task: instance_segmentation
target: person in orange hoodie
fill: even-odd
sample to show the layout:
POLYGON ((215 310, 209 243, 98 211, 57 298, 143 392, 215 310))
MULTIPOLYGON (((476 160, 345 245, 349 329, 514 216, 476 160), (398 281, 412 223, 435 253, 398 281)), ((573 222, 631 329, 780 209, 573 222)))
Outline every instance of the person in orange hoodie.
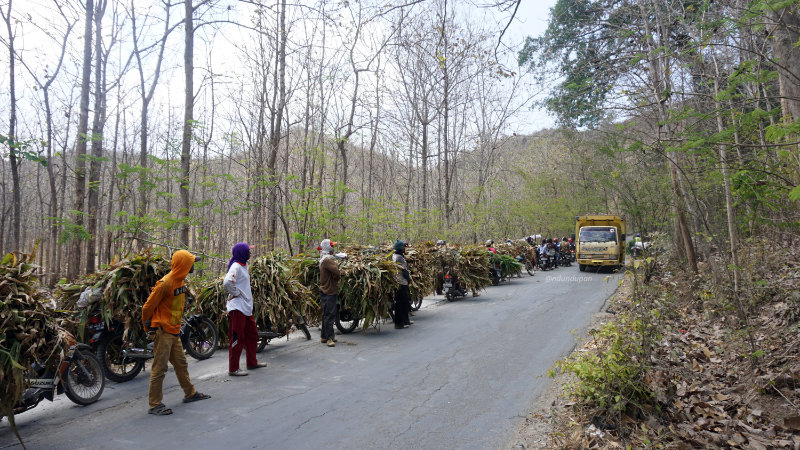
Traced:
POLYGON ((180 338, 180 331, 187 290, 185 283, 186 276, 192 272, 196 257, 186 250, 178 250, 172 256, 170 272, 156 283, 142 309, 142 319, 144 328, 153 339, 153 348, 154 358, 152 363, 148 397, 150 414, 159 415, 169 415, 173 412, 162 403, 162 385, 167 369, 167 362, 172 363, 177 378, 185 394, 183 402, 187 403, 210 398, 210 396, 196 391, 189 377, 188 366, 180 338))

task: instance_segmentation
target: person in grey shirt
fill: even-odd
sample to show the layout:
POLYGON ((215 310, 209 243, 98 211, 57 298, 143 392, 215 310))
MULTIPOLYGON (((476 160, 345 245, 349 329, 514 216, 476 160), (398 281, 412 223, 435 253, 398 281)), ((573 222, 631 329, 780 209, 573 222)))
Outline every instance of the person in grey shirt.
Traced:
POLYGON ((401 240, 397 240, 394 245, 394 253, 391 260, 396 263, 401 269, 397 276, 397 280, 400 285, 395 294, 395 316, 394 320, 396 329, 406 328, 413 323, 409 318, 410 304, 410 295, 409 290, 410 274, 408 270, 408 265, 404 257, 406 243, 401 240))

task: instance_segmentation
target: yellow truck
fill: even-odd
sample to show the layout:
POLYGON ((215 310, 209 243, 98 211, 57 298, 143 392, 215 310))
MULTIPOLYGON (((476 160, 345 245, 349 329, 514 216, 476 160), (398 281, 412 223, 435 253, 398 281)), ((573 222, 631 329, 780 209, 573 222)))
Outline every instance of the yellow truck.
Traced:
POLYGON ((621 268, 625 262, 625 237, 626 227, 624 219, 620 216, 612 215, 585 215, 576 217, 575 233, 576 239, 576 257, 580 271, 585 271, 587 266, 609 266, 616 269, 621 268))

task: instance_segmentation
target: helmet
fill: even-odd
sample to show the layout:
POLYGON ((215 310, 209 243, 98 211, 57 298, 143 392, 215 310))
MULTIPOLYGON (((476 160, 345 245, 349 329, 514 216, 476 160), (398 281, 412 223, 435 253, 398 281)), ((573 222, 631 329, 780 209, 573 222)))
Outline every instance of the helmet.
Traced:
POLYGON ((407 245, 405 241, 401 240, 396 240, 396 241, 393 246, 394 250, 398 252, 404 250, 406 246, 407 245))
POLYGON ((492 242, 494 241, 490 239, 485 242, 485 246, 488 247, 492 246, 494 242, 492 242))
POLYGON ((567 237, 563 237, 562 239, 562 243, 564 241, 567 241, 567 237))
POLYGON ((513 241, 509 238, 507 238, 506 241, 507 244, 511 244, 512 242, 513 241))
POLYGON ((436 244, 437 246, 441 246, 446 245, 446 241, 439 239, 441 240, 437 240, 436 244))
POLYGON ((636 237, 640 237, 640 233, 638 233, 637 232, 636 237))
POLYGON ((554 238, 553 241, 555 243, 559 241, 559 239, 558 238, 554 238))

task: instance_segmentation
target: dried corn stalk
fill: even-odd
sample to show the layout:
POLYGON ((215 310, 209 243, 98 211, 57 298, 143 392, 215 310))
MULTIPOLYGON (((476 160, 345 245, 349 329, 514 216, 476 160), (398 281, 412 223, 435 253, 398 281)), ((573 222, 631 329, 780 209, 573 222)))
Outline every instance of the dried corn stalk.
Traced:
MULTIPOLYGON (((257 322, 262 322, 267 316, 272 324, 296 324, 298 315, 303 315, 308 322, 313 323, 320 314, 320 307, 312 291, 298 280, 293 270, 292 261, 283 253, 270 253, 264 256, 254 258, 248 265, 254 305, 254 315, 257 322)), ((228 295, 222 284, 223 278, 219 278, 205 285, 198 297, 197 311, 210 317, 217 325, 221 338, 228 335, 228 324, 226 306, 228 295)), ((286 330, 291 329, 287 325, 286 330)))
POLYGON ((340 281, 339 296, 339 306, 353 311, 355 316, 362 318, 362 330, 366 331, 371 326, 377 327, 382 319, 388 317, 389 305, 399 285, 397 278, 399 272, 398 265, 387 259, 385 253, 368 251, 364 253, 348 253, 348 257, 339 263, 343 274, 340 281))
POLYGON ((34 274, 37 267, 33 264, 34 256, 9 252, 0 263, 0 416, 8 416, 13 427, 13 410, 26 388, 25 371, 30 370, 34 362, 45 365, 59 360, 64 354, 66 344, 58 328, 53 312, 44 305, 42 295, 37 289, 37 281, 34 274))
POLYGON ((455 246, 450 247, 440 255, 441 264, 445 267, 450 267, 458 278, 459 282, 463 284, 467 289, 476 292, 491 284, 488 274, 489 253, 485 247, 472 245, 463 247, 455 246))
MULTIPOLYGON (((105 270, 85 276, 72 283, 59 285, 56 289, 59 308, 69 310, 78 310, 78 300, 82 292, 88 288, 98 288, 102 290, 102 294, 100 306, 103 318, 107 323, 113 319, 125 323, 132 323, 137 324, 141 322, 141 310, 155 284, 171 270, 171 263, 169 258, 162 254, 148 249, 141 253, 131 255, 121 260, 116 260, 105 270)), ((86 314, 82 314, 81 330, 85 324, 86 314)), ((133 329, 138 330, 139 326, 133 329)))

